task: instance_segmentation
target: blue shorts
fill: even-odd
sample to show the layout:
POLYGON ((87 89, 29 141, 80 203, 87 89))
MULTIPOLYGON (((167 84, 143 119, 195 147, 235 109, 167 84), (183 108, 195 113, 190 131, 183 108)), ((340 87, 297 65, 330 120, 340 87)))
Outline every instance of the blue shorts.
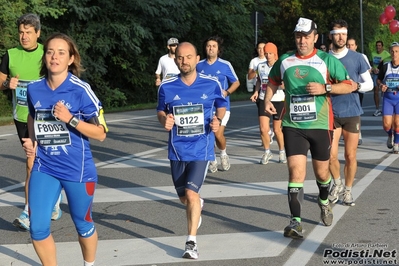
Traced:
POLYGON ((51 217, 53 208, 63 187, 68 201, 69 210, 76 229, 80 236, 86 238, 91 236, 95 231, 95 227, 92 218, 92 205, 96 182, 80 183, 58 179, 47 174, 36 171, 32 171, 29 183, 29 192, 28 197, 30 221, 30 233, 32 239, 38 241, 46 239, 50 235, 51 217))
POLYGON ((374 86, 375 89, 376 87, 378 91, 378 83, 377 85, 378 74, 371 74, 374 86))
POLYGON ((382 113, 384 117, 384 115, 388 116, 392 116, 394 114, 395 114, 399 115, 399 92, 384 92, 383 96, 382 113))
POLYGON ((189 189, 198 193, 204 182, 207 172, 209 161, 192 161, 188 162, 171 160, 170 162, 171 168, 171 172, 174 185, 177 193, 179 197, 185 196, 185 189, 189 189))

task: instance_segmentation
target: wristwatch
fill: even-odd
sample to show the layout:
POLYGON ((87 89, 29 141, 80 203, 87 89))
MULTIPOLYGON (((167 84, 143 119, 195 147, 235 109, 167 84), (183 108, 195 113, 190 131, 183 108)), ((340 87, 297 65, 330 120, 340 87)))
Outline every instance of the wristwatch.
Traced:
POLYGON ((2 85, 6 88, 9 89, 10 82, 8 81, 10 80, 5 80, 2 85))
POLYGON ((331 92, 332 89, 332 85, 330 84, 325 84, 325 88, 326 92, 331 92))
POLYGON ((71 127, 76 128, 80 121, 79 119, 73 116, 69 122, 68 123, 71 127))
POLYGON ((357 86, 357 90, 355 91, 359 91, 361 89, 361 85, 358 81, 357 86))

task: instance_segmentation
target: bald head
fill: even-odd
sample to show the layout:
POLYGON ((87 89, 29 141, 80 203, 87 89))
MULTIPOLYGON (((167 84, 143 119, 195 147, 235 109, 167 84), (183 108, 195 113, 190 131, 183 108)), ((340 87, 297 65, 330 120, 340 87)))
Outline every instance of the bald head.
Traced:
POLYGON ((197 50, 195 46, 192 44, 188 42, 184 42, 179 44, 176 50, 176 53, 175 62, 179 69, 181 74, 181 76, 187 76, 193 74, 197 75, 196 74, 196 66, 199 60, 199 55, 197 54, 197 50))
POLYGON ((178 45, 176 50, 176 54, 178 54, 178 51, 181 49, 193 49, 192 53, 196 56, 197 54, 197 50, 195 46, 189 42, 183 42, 179 44, 178 45))

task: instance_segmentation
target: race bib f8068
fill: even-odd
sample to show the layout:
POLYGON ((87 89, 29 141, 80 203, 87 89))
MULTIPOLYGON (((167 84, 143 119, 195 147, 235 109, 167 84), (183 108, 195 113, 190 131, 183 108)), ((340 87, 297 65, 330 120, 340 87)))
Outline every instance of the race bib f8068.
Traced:
POLYGON ((57 121, 55 117, 52 114, 52 110, 46 110, 36 110, 34 121, 34 127, 36 140, 37 140, 39 145, 44 146, 61 146, 70 145, 71 143, 70 137, 70 133, 65 123, 61 121, 57 121))

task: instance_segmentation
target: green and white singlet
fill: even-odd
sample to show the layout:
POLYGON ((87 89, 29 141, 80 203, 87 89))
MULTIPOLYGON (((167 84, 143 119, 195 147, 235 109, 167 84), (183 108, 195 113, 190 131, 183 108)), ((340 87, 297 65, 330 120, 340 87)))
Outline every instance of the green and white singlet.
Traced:
POLYGON ((269 74, 269 82, 274 85, 279 86, 283 81, 285 89, 285 113, 282 123, 283 127, 289 127, 303 129, 318 129, 333 130, 333 116, 331 100, 329 94, 315 95, 308 94, 306 90, 306 85, 310 82, 315 82, 323 84, 332 84, 347 80, 350 84, 348 73, 340 61, 333 56, 321 51, 315 49, 309 56, 301 57, 295 53, 288 53, 280 57, 273 67, 269 74))

